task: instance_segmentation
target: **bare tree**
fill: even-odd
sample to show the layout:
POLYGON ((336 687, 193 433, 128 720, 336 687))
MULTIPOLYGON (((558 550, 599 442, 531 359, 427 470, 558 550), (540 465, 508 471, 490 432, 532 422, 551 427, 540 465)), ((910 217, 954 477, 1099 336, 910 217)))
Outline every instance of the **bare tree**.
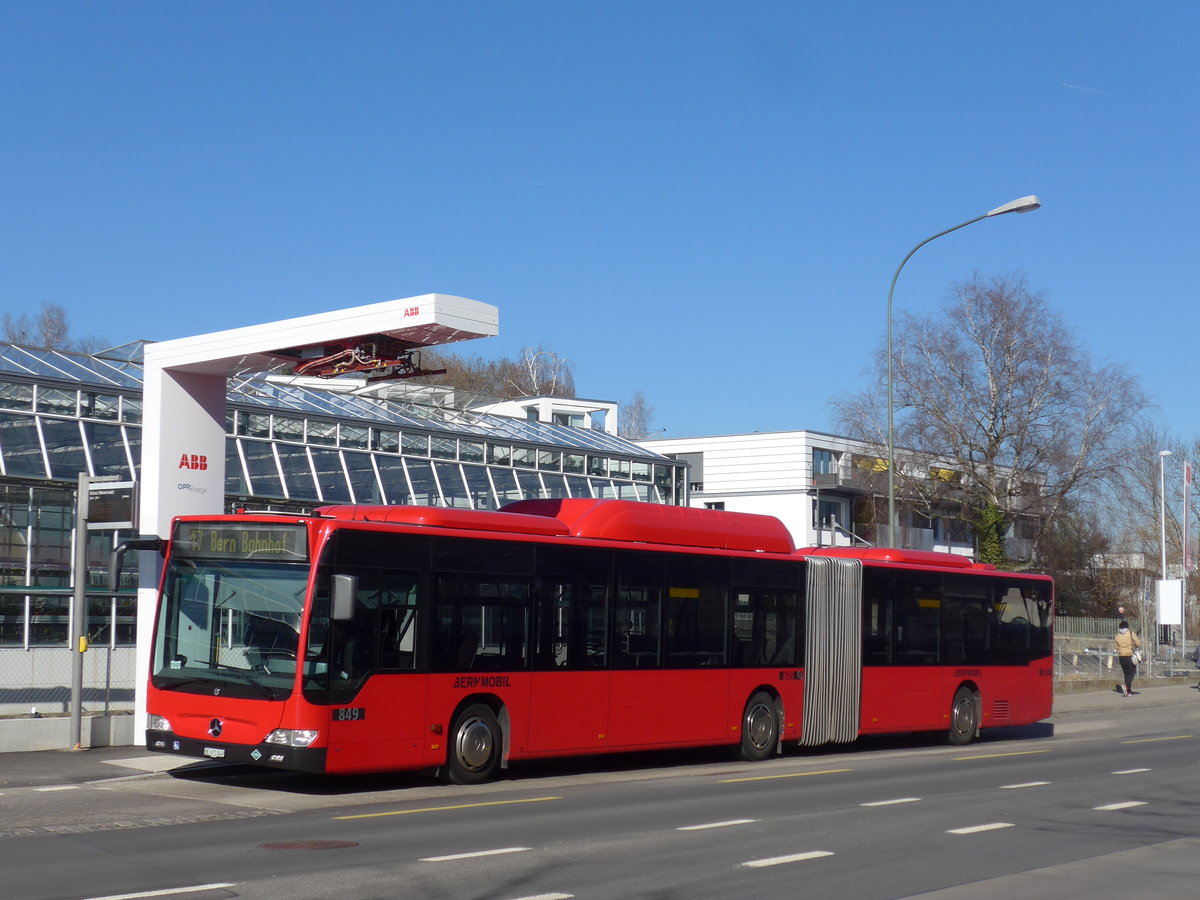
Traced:
POLYGON ((12 343, 21 344, 30 344, 31 327, 27 315, 23 313, 15 316, 10 312, 5 312, 3 316, 3 327, 6 340, 12 343))
POLYGON ((506 392, 514 396, 547 396, 572 397, 576 394, 570 361, 540 343, 537 347, 524 347, 514 365, 504 365, 504 377, 506 392))
MULTIPOLYGON (((1060 317, 1019 277, 976 277, 954 286, 944 306, 934 315, 902 315, 894 334, 893 372, 897 487, 905 502, 925 510, 953 508, 974 529, 982 560, 999 563, 1005 559, 1005 533, 1018 522, 1034 546, 1069 498, 1119 482, 1129 466, 1129 446, 1149 404, 1137 380, 1116 364, 1095 366, 1060 317)), ((837 415, 842 428, 854 437, 885 445, 886 357, 882 351, 876 358, 875 386, 840 403, 837 415)))
POLYGON ((654 414, 654 407, 648 403, 643 392, 639 390, 635 392, 631 402, 621 407, 618 428, 619 435, 633 441, 646 439, 650 433, 650 427, 654 414))
POLYGON ((37 346, 44 348, 88 351, 102 347, 105 342, 97 338, 87 338, 80 341, 71 340, 66 310, 57 303, 44 302, 40 310, 32 319, 24 312, 15 315, 6 311, 1 319, 5 339, 12 343, 37 346))
POLYGON ((429 378, 431 383, 449 385, 460 391, 486 397, 505 399, 540 396, 575 397, 575 387, 570 361, 542 344, 535 347, 523 347, 518 358, 504 357, 490 361, 477 357, 465 357, 448 351, 425 351, 422 364, 427 368, 445 368, 447 373, 429 378))

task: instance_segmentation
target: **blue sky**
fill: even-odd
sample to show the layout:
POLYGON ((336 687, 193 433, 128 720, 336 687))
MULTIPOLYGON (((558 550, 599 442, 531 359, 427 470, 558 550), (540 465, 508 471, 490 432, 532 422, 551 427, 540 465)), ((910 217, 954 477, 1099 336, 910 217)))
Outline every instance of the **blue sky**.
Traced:
POLYGON ((1182 440, 1200 435, 1195 395, 1197 138, 1200 80, 1194 54, 1200 7, 1190 3, 1038 2, 991 4, 616 2, 6 2, 0 3, 0 163, 6 176, 0 208, 0 310, 35 311, 46 300, 66 307, 75 336, 165 339, 436 291, 492 303, 500 309, 501 337, 459 347, 491 357, 543 342, 573 361, 580 396, 626 401, 642 390, 665 437, 834 426, 831 398, 855 389, 884 332, 887 288, 898 261, 921 239, 1027 193, 1040 195, 1041 211, 986 220, 929 244, 906 265, 895 292, 897 310, 933 310, 953 283, 973 274, 1024 273, 1098 360, 1124 363, 1159 403, 1162 424, 1182 440))

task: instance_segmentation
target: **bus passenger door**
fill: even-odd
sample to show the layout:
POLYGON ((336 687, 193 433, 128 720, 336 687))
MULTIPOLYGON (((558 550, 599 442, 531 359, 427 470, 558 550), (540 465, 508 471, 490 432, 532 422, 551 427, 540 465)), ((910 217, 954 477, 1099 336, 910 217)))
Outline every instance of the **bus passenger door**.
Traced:
POLYGON ((538 577, 534 589, 531 678, 528 747, 531 752, 601 749, 609 746, 610 681, 608 635, 608 581, 611 556, 607 552, 570 548, 539 548, 538 577))
POLYGON ((333 642, 329 656, 332 707, 330 717, 331 770, 414 766, 419 760, 425 714, 426 676, 414 674, 416 663, 418 572, 386 569, 342 567, 358 577, 358 596, 352 621, 328 623, 333 642))

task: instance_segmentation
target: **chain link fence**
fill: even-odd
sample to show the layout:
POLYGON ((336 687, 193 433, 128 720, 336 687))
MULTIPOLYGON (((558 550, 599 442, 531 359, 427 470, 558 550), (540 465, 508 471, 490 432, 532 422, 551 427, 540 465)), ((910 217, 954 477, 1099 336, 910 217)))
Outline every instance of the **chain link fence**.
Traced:
MULTIPOLYGON (((0 588, 0 717, 45 717, 70 714, 73 657, 70 588, 0 588)), ((90 714, 133 711, 136 678, 134 605, 135 597, 96 592, 87 593, 89 649, 83 655, 83 712, 90 714)))

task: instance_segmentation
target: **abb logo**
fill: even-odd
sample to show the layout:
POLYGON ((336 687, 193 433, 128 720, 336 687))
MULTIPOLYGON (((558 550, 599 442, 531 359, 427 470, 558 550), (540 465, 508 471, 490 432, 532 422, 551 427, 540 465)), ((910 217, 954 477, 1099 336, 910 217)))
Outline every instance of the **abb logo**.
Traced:
POLYGON ((181 457, 178 468, 199 471, 208 469, 207 457, 204 455, 188 454, 184 453, 181 457))
POLYGON ((404 310, 403 315, 406 318, 416 316, 420 314, 420 307, 409 307, 404 310))

